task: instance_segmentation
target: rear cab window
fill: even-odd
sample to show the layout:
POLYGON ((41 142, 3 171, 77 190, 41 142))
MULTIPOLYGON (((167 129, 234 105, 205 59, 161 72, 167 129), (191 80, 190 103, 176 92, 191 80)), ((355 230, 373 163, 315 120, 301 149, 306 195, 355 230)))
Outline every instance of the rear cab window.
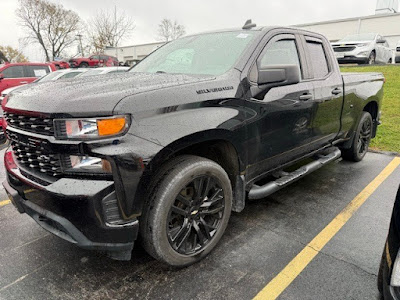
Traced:
POLYGON ((311 74, 313 79, 322 79, 328 76, 331 70, 328 60, 326 50, 322 41, 316 38, 306 37, 306 51, 308 52, 311 66, 310 66, 312 74, 311 74))
POLYGON ((26 77, 41 77, 46 75, 51 72, 48 66, 36 65, 28 65, 26 66, 25 67, 26 73, 26 77))

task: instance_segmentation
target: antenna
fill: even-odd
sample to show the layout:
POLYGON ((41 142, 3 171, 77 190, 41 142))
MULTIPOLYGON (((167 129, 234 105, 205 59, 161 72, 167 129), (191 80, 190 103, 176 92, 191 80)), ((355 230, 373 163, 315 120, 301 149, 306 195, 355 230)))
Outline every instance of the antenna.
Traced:
POLYGON ((257 26, 254 22, 253 24, 251 19, 250 19, 248 20, 247 20, 242 28, 244 30, 248 30, 252 28, 257 26))

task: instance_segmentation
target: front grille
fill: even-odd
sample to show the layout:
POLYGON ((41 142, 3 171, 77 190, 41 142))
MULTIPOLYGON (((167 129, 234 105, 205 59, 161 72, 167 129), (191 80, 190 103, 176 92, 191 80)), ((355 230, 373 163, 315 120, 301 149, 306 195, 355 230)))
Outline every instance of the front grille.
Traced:
POLYGON ((49 136, 54 135, 54 127, 52 118, 46 118, 30 116, 12 113, 4 112, 4 116, 9 126, 13 127, 27 131, 49 136))
POLYGON ((52 176, 60 176, 64 167, 69 168, 70 167, 70 160, 65 158, 62 154, 57 153, 53 153, 47 149, 45 141, 41 141, 36 139, 32 139, 23 135, 12 132, 8 130, 7 133, 15 157, 21 165, 30 169, 52 176))
POLYGON ((350 47, 335 47, 334 50, 336 52, 349 52, 354 50, 355 49, 357 48, 353 46, 348 46, 350 47))

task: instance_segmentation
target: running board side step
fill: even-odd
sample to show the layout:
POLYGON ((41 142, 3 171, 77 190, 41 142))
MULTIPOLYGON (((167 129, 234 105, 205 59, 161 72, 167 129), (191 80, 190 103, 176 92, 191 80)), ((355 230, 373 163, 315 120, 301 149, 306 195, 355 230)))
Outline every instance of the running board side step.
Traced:
POLYGON ((335 160, 341 157, 341 152, 338 148, 336 150, 326 155, 320 155, 318 159, 290 173, 281 173, 285 175, 274 181, 268 183, 262 186, 254 185, 249 192, 248 198, 253 200, 257 199, 261 199, 266 197, 294 182, 302 178, 310 173, 335 160))

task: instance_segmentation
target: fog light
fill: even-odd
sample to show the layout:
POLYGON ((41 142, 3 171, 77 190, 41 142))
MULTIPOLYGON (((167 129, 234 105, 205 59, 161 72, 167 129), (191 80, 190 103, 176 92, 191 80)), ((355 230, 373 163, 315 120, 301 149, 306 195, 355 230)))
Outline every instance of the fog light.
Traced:
POLYGON ((104 171, 108 173, 112 173, 112 168, 110 162, 104 159, 102 159, 102 167, 103 171, 104 171))

